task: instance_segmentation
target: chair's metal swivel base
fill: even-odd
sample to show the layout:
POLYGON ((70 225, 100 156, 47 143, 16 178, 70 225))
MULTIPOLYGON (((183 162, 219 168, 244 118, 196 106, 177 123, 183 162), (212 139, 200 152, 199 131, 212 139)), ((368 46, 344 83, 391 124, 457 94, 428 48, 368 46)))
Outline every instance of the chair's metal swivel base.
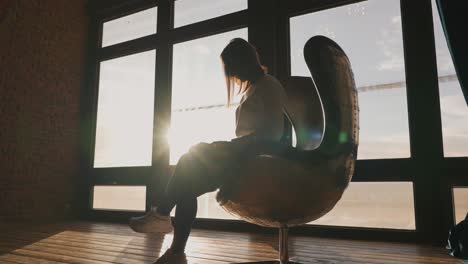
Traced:
POLYGON ((279 229, 279 259, 281 260, 268 261, 248 262, 243 262, 241 263, 244 264, 302 264, 298 262, 289 261, 288 240, 288 226, 284 226, 279 229))

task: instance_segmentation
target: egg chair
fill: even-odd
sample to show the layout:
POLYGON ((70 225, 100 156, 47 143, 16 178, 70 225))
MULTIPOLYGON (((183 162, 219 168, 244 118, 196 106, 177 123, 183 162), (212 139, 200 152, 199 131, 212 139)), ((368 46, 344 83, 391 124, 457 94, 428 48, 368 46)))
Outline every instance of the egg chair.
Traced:
MULTIPOLYGON (((236 174, 235 180, 221 187, 217 194, 217 201, 226 211, 248 222, 265 227, 279 228, 279 264, 290 263, 288 253, 288 228, 304 224, 320 218, 333 209, 347 187, 352 177, 357 154, 358 140, 358 111, 357 93, 350 63, 344 51, 332 40, 323 36, 315 36, 308 40, 304 49, 304 57, 312 77, 291 77, 283 83, 288 97, 285 112, 296 134, 296 144, 281 153, 258 155, 242 164, 236 174)), ((276 261, 256 263, 278 263, 276 261)))

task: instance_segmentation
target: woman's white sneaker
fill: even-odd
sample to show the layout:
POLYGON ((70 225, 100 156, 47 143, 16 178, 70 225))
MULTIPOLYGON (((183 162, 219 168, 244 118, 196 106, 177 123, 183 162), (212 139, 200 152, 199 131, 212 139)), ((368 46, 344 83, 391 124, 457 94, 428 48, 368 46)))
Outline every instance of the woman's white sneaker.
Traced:
POLYGON ((158 233, 165 234, 169 233, 173 231, 173 227, 171 221, 171 217, 167 216, 161 215, 152 210, 145 215, 140 217, 132 217, 129 222, 129 225, 133 231, 141 233, 158 233))

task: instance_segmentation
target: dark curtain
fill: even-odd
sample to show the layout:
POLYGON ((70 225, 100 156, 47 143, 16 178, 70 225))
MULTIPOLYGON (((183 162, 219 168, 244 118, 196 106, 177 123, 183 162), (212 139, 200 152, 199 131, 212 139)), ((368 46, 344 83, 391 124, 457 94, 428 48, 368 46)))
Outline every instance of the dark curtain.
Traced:
POLYGON ((448 45, 455 67, 465 99, 468 105, 468 0, 436 0, 442 24, 448 45))

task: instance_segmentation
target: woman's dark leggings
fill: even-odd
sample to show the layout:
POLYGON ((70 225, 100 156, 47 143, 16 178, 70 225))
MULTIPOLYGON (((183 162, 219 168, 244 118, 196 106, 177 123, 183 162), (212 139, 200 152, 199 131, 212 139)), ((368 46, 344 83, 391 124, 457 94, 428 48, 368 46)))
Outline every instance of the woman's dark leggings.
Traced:
POLYGON ((169 215, 175 206, 176 208, 175 218, 173 223, 174 227, 174 237, 171 246, 171 250, 175 252, 184 252, 187 241, 190 234, 192 225, 197 213, 197 197, 208 192, 214 191, 221 185, 218 181, 222 177, 210 177, 206 175, 210 174, 207 169, 206 158, 207 152, 193 150, 181 157, 171 178, 166 188, 165 195, 157 208, 157 212, 163 215, 169 215))

